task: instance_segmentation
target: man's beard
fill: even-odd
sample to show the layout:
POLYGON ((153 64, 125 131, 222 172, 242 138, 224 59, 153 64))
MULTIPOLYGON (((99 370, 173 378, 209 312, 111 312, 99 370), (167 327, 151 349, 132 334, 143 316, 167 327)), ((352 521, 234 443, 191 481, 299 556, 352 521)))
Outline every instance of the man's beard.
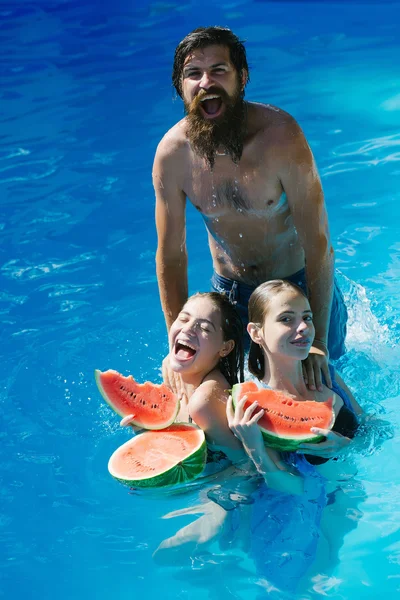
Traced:
POLYGON ((185 108, 187 124, 186 135, 195 152, 200 156, 206 159, 212 169, 214 165, 217 150, 221 148, 230 156, 234 162, 238 163, 242 155, 246 126, 246 114, 242 91, 239 86, 233 96, 229 96, 223 89, 213 87, 206 91, 201 91, 190 104, 185 102, 185 108), (210 94, 215 94, 219 96, 224 104, 224 111, 220 118, 206 119, 202 114, 200 106, 201 99, 210 94))

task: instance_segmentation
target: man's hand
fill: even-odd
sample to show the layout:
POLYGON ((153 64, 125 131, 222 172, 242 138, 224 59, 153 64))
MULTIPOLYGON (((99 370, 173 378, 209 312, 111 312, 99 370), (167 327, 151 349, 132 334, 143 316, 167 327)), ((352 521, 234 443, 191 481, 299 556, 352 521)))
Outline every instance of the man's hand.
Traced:
POLYGON ((324 375, 327 387, 332 388, 332 383, 328 365, 329 359, 329 353, 327 347, 324 343, 314 340, 313 345, 310 350, 309 356, 303 362, 303 372, 304 380, 309 389, 321 391, 323 390, 322 379, 322 373, 324 375))
POLYGON ((317 444, 305 443, 300 444, 296 453, 307 454, 329 459, 336 457, 351 443, 351 439, 344 436, 339 433, 330 430, 318 428, 311 428, 311 432, 316 434, 326 436, 326 441, 317 444))

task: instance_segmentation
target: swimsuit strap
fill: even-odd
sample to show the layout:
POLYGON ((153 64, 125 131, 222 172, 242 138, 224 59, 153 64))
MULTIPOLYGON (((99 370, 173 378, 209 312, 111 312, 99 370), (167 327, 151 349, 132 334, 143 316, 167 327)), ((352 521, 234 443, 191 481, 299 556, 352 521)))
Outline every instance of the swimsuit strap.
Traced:
MULTIPOLYGON (((349 397, 346 391, 342 388, 340 386, 336 380, 335 375, 335 370, 333 366, 329 363, 329 370, 332 381, 332 385, 330 389, 343 400, 343 403, 346 408, 354 412, 354 410, 349 397)), ((325 377, 323 379, 324 384, 326 385, 325 377)))

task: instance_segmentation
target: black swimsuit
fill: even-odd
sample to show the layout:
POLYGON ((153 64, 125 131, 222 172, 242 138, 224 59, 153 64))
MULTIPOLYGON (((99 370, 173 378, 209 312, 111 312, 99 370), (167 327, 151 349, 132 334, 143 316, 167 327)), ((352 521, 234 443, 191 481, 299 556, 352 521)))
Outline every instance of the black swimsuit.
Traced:
MULTIPOLYGON (((338 384, 334 378, 334 369, 329 365, 330 372, 332 380, 332 391, 342 398, 343 404, 335 420, 332 431, 339 433, 346 437, 353 439, 359 426, 359 421, 353 409, 349 396, 338 384)), ((319 465, 328 461, 330 459, 305 454, 304 456, 310 464, 319 465)))

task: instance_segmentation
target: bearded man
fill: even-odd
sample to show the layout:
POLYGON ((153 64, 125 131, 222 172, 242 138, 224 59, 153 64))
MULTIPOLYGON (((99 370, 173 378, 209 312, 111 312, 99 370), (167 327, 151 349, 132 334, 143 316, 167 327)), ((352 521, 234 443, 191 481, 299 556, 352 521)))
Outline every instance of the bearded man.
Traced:
MULTIPOLYGON (((184 103, 186 116, 167 132, 158 146, 153 166, 153 181, 156 197, 156 223, 158 238, 156 266, 161 301, 168 329, 176 318, 187 298, 188 287, 185 217, 186 198, 192 203, 204 219, 207 229, 214 270, 211 282, 214 290, 227 293, 236 305, 246 326, 247 320, 247 305, 250 294, 260 283, 272 279, 287 279, 302 287, 309 295, 316 333, 314 343, 304 368, 304 375, 310 389, 321 389, 322 373, 331 387, 328 358, 337 359, 344 353, 347 313, 342 295, 334 279, 334 255, 329 236, 328 222, 321 183, 311 151, 301 129, 293 117, 277 107, 244 100, 245 87, 250 77, 244 45, 229 29, 219 27, 197 28, 185 37, 176 48, 173 70, 173 85, 184 103)), ((188 358, 193 350, 187 347, 188 358)))

